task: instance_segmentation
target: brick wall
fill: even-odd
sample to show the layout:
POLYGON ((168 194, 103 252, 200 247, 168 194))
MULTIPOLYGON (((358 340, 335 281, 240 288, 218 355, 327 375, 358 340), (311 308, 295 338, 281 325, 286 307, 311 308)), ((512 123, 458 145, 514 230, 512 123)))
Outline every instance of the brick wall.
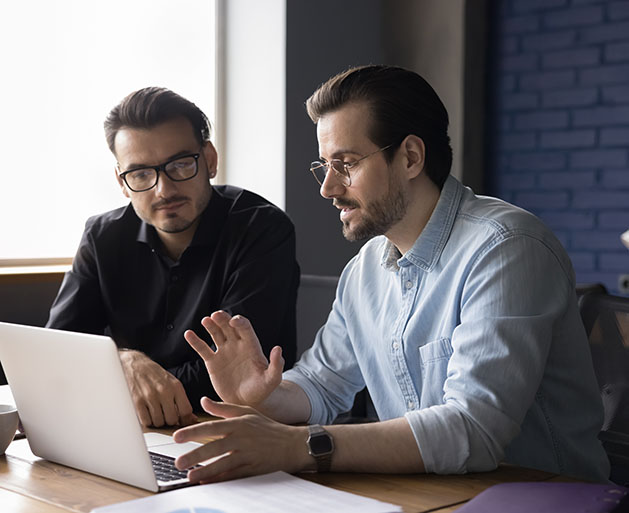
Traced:
POLYGON ((611 291, 618 292, 618 275, 629 272, 629 252, 620 242, 619 235, 629 228, 629 0, 499 0, 494 3, 490 64, 490 93, 489 166, 486 182, 486 191, 531 211, 547 223, 566 247, 575 267, 578 282, 603 282, 611 291))

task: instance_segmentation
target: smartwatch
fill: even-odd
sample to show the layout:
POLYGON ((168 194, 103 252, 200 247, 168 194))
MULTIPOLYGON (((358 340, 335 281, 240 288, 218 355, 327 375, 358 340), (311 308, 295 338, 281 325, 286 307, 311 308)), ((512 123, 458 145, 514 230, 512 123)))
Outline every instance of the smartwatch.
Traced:
POLYGON ((307 443, 309 454, 315 458, 317 472, 330 472, 332 455, 334 451, 334 444, 333 437, 324 429, 320 425, 316 424, 308 426, 309 436, 306 443, 307 443))

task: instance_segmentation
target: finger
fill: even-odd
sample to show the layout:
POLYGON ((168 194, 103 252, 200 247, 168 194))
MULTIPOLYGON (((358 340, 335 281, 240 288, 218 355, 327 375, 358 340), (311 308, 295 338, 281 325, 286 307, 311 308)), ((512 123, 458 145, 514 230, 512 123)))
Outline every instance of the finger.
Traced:
POLYGON ((161 404, 153 398, 146 399, 147 408, 150 415, 151 421, 150 425, 156 427, 160 427, 164 425, 164 419, 161 404))
POLYGON ((274 382, 278 377, 281 381, 281 375, 284 367, 285 361, 282 356, 282 348, 279 346, 275 346, 271 351, 269 358, 269 364, 268 371, 272 377, 274 382))
POLYGON ((243 477, 251 475, 251 467, 242 464, 243 457, 238 453, 228 453, 211 463, 195 469, 191 469, 188 473, 188 477, 191 482, 204 484, 232 479, 236 476, 243 477))
POLYGON ((184 337, 187 342, 199 355, 206 363, 211 360, 212 356, 214 356, 214 352, 205 341, 198 337, 194 331, 190 330, 186 330, 184 333, 184 337))
POLYGON ((214 312, 211 316, 211 320, 221 329, 224 336, 227 342, 233 341, 239 338, 238 332, 231 326, 232 316, 226 312, 221 310, 220 311, 214 312))
POLYGON ((223 428, 216 426, 217 421, 206 421, 201 423, 181 428, 175 431, 172 436, 174 441, 177 443, 182 443, 204 439, 212 439, 222 436, 223 428))
POLYGON ((248 406, 237 405, 228 403, 214 401, 204 396, 201 400, 201 406, 206 412, 212 415, 223 418, 232 418, 254 413, 256 413, 254 409, 248 406))
POLYGON ((190 413, 192 414, 182 416, 180 415, 179 425, 183 426, 187 426, 197 424, 199 421, 198 417, 193 413, 190 413))
MULTIPOLYGON (((224 324, 222 325, 216 322, 213 317, 204 317, 201 322, 212 338, 217 347, 217 348, 224 344, 231 338, 233 339, 235 335, 229 326, 224 324)), ((213 316, 217 313, 215 312, 212 316, 213 316)))
POLYGON ((147 427, 151 425, 151 416, 145 403, 142 401, 136 404, 136 409, 138 417, 142 426, 147 427))
POLYGON ((177 411, 179 419, 183 419, 184 417, 188 417, 193 414, 193 409, 188 398, 184 388, 180 381, 177 381, 174 385, 174 401, 177 411))
POLYGON ((221 438, 206 443, 199 447, 177 457, 175 461, 175 466, 180 470, 188 469, 194 466, 221 456, 230 451, 229 444, 234 443, 226 438, 221 438))
POLYGON ((239 338, 246 340, 254 341, 258 344, 258 339, 256 334, 249 320, 241 315, 237 315, 230 320, 230 325, 234 330, 239 338))
POLYGON ((176 425, 179 421, 179 416, 177 408, 173 398, 162 398, 161 402, 162 414, 165 421, 166 425, 172 426, 176 425))

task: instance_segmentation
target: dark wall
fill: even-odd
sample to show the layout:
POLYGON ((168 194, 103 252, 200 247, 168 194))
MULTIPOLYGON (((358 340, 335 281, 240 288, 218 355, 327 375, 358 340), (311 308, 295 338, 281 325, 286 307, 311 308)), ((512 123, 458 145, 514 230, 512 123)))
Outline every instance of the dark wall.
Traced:
POLYGON ((629 226, 629 2, 605 0, 502 0, 493 2, 493 29, 489 73, 492 84, 489 99, 492 127, 488 137, 491 162, 485 186, 489 193, 501 197, 537 214, 551 227, 570 253, 579 282, 601 282, 616 292, 619 273, 629 273, 629 252, 621 245, 619 237, 629 226))
POLYGON ((286 209, 295 224, 297 232, 297 256, 304 274, 339 275, 345 264, 360 249, 360 243, 348 243, 342 236, 338 210, 319 195, 319 187, 309 171, 309 163, 319 157, 315 126, 308 117, 305 108, 305 101, 320 84, 335 74, 351 66, 383 62, 381 18, 382 1, 378 0, 289 0, 287 4, 286 98, 286 209))
MULTIPOLYGON (((10 275, 0 275, 0 321, 43 327, 48 320, 49 310, 60 286, 64 273, 10 275)), ((6 379, 0 365, 0 385, 6 384, 6 379)))

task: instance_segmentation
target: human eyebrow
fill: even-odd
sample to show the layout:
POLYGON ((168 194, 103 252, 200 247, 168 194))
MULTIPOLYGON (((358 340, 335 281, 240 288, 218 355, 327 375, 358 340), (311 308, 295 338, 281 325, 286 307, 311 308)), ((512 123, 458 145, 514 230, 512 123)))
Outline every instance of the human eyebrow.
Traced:
MULTIPOLYGON (((331 156, 331 160, 342 160, 348 156, 355 156, 359 159, 362 155, 360 153, 353 150, 346 149, 342 149, 334 152, 331 156)), ((319 160, 324 162, 328 160, 323 157, 319 155, 319 160)))
POLYGON ((185 150, 173 154, 161 163, 159 164, 134 163, 130 164, 124 172, 131 171, 138 169, 147 168, 154 168, 162 165, 183 156, 188 155, 192 155, 196 153, 195 151, 185 150))

